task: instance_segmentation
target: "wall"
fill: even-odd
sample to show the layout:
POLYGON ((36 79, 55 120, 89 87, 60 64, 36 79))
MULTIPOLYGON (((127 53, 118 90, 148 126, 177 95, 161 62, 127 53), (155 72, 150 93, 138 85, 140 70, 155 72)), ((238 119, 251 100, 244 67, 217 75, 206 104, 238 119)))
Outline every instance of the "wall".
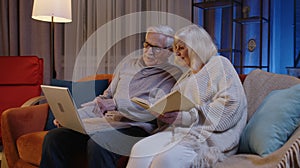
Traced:
MULTIPOLYGON (((292 67, 294 63, 294 0, 270 0, 271 4, 270 9, 270 69, 269 71, 274 73, 287 74, 287 70, 286 67, 292 67)), ((213 37, 218 47, 222 44, 223 45, 222 41, 219 39, 229 39, 228 34, 229 36, 228 30, 224 29, 229 26, 220 25, 220 23, 230 24, 228 18, 225 18, 225 15, 229 15, 229 10, 222 13, 216 9, 216 14, 207 20, 207 29, 210 33, 215 34, 213 37), (225 33, 222 33, 223 29, 225 33)), ((251 65, 258 61, 250 55, 246 53, 247 56, 244 57, 245 65, 251 65)), ((244 4, 254 7, 259 5, 259 0, 243 0, 244 4)), ((253 27, 250 27, 247 34, 244 34, 245 38, 254 37, 257 32, 253 27)), ((196 23, 203 24, 202 16, 202 12, 199 12, 199 15, 195 17, 196 23)), ((255 9, 251 9, 252 15, 256 15, 255 12, 259 12, 259 8, 255 9)), ((243 73, 248 73, 251 69, 252 68, 243 73)), ((268 0, 262 0, 266 2, 268 0)), ((225 43, 229 43, 226 40, 225 43)), ((243 46, 247 46, 244 43, 243 46)), ((263 34, 266 35, 266 33, 263 34)))
POLYGON ((283 1, 277 0, 273 0, 271 4, 271 52, 270 50, 271 58, 271 63, 270 67, 271 67, 270 71, 275 73, 286 74, 287 72, 286 67, 290 67, 293 66, 294 48, 294 28, 293 24, 294 18, 294 11, 293 0, 287 0, 283 1))

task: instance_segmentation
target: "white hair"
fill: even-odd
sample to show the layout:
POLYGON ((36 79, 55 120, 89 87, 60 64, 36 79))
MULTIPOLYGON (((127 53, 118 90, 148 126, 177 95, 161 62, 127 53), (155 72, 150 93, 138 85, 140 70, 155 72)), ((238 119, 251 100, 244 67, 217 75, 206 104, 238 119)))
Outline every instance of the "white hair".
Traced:
POLYGON ((168 47, 172 46, 174 41, 174 31, 170 26, 164 25, 158 25, 156 26, 151 26, 147 28, 147 33, 149 32, 158 33, 164 35, 166 37, 165 46, 168 47))
POLYGON ((202 66, 202 65, 207 63, 209 59, 217 54, 217 48, 210 36, 205 30, 205 29, 197 25, 193 24, 182 28, 176 32, 175 37, 176 40, 179 40, 185 43, 187 48, 188 48, 188 55, 190 59, 191 63, 191 68, 195 70, 202 66))

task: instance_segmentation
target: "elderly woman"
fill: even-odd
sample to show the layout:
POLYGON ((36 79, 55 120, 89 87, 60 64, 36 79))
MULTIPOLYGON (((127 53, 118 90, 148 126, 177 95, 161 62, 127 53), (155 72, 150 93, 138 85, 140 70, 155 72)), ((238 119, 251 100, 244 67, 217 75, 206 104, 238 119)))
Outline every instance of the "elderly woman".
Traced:
POLYGON ((159 168, 170 167, 174 168, 197 167, 212 167, 219 161, 236 153, 238 146, 240 135, 246 123, 247 113, 247 106, 245 94, 237 73, 228 59, 222 56, 217 55, 217 49, 208 33, 202 28, 195 25, 191 25, 181 29, 175 34, 174 51, 176 55, 175 61, 181 66, 190 68, 178 81, 172 90, 178 90, 184 95, 194 102, 195 106, 188 111, 177 111, 163 114, 158 116, 161 120, 168 124, 172 125, 172 127, 144 139, 135 144, 132 149, 127 168, 150 168, 159 168))

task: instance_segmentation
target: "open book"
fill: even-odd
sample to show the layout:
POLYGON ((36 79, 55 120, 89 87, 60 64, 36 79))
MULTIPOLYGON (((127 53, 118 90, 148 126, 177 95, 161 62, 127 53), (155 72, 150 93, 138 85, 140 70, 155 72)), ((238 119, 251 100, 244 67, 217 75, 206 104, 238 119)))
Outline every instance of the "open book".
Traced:
POLYGON ((149 111, 161 114, 169 112, 178 111, 187 111, 194 107, 194 103, 192 102, 186 97, 176 90, 168 94, 160 99, 155 103, 151 105, 148 101, 137 97, 134 97, 130 100, 132 101, 149 111))

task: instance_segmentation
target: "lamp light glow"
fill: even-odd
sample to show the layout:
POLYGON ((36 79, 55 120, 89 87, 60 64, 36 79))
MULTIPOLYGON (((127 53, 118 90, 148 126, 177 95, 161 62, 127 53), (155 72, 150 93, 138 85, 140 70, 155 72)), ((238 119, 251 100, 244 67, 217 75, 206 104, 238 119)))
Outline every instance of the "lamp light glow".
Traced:
POLYGON ((32 13, 32 18, 38 20, 43 21, 50 22, 67 23, 72 21, 71 6, 71 0, 34 0, 33 8, 32 13))

